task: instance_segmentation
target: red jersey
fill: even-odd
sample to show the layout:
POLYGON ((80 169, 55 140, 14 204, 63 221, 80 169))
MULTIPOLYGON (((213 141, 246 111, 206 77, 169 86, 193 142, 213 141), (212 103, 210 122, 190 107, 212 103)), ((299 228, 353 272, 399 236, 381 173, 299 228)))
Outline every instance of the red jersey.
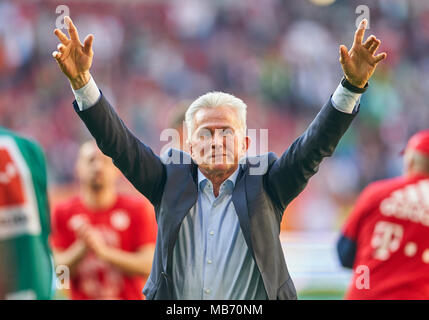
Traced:
MULTIPOLYGON (((128 196, 119 195, 114 205, 106 210, 93 211, 89 209, 76 197, 56 207, 52 217, 52 229, 51 242, 54 248, 62 250, 66 249, 73 244, 77 237, 75 231, 85 221, 99 231, 103 237, 107 245, 131 252, 137 251, 141 246, 155 242, 157 230, 154 211, 149 202, 128 196)), ((142 291, 146 279, 138 276, 127 276, 116 267, 100 259, 93 252, 89 252, 77 263, 75 271, 70 280, 71 299, 140 299, 144 298, 142 291)))
POLYGON ((356 205, 343 229, 343 235, 356 244, 356 253, 353 268, 354 274, 346 296, 347 299, 429 299, 429 175, 417 175, 412 177, 402 177, 376 182, 367 187, 358 198, 356 205), (364 267, 368 270, 368 288, 357 285, 362 279, 364 267))

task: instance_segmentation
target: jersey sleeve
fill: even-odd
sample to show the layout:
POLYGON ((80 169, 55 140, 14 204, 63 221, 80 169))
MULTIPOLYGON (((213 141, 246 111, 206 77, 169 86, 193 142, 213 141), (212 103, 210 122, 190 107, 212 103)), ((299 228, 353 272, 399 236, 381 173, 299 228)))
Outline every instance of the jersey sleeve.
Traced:
POLYGON ((133 227, 133 231, 134 245, 135 249, 147 244, 153 244, 156 242, 157 226, 155 218, 155 213, 153 207, 149 201, 145 200, 140 202, 137 206, 134 214, 135 220, 133 227))
POLYGON ((61 206, 56 206, 51 217, 52 221, 51 226, 51 231, 50 242, 53 248, 56 249, 62 250, 66 249, 72 244, 74 240, 70 232, 71 232, 67 227, 67 221, 65 208, 61 206))

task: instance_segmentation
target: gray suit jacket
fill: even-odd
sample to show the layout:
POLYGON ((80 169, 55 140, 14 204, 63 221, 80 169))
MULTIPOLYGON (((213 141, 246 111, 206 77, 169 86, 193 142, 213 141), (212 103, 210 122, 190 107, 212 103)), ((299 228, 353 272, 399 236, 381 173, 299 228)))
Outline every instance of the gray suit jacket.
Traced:
MULTIPOLYGON (((297 299, 296 291, 288 271, 279 238, 280 226, 285 208, 305 187, 310 177, 316 173, 323 158, 331 156, 340 139, 351 123, 356 114, 346 114, 335 109, 329 100, 305 132, 278 158, 273 152, 251 159, 247 158, 241 163, 232 199, 244 237, 259 270, 269 299, 297 299), (251 174, 251 169, 263 165, 261 174, 251 174)), ((155 253, 151 273, 143 291, 147 299, 171 299, 173 285, 171 275, 173 250, 183 219, 197 200, 197 166, 186 153, 178 150, 169 150, 167 156, 178 156, 182 158, 181 164, 165 163, 147 146, 132 134, 102 94, 98 104, 86 110, 80 112, 75 100, 74 108, 89 130, 103 153, 112 158, 114 163, 137 189, 152 202, 155 208, 158 230, 155 253)))

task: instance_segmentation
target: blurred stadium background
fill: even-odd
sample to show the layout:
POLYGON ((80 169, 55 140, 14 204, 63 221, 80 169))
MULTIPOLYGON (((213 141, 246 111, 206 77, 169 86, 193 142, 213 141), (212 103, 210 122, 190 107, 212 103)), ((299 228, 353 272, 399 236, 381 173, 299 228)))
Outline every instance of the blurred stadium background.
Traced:
MULTIPOLYGON (((160 141, 161 130, 181 123, 180 112, 196 97, 210 90, 223 90, 242 98, 248 105, 248 128, 269 128, 269 150, 281 154, 305 129, 340 81, 342 73, 338 59, 339 44, 350 46, 358 14, 354 11, 358 5, 367 5, 370 10, 370 28, 366 35, 374 34, 383 41, 380 50, 388 53, 388 59, 379 66, 362 101, 361 113, 341 142, 333 158, 325 161, 306 189, 288 208, 282 224, 282 239, 289 268, 301 298, 342 298, 350 277, 350 272, 340 267, 334 246, 339 229, 360 190, 373 180, 395 176, 401 173, 402 158, 399 154, 409 136, 418 130, 429 127, 429 1, 382 0, 372 1, 308 0, 295 1, 263 0, 206 1, 196 0, 154 0, 16 1, 0 0, 0 125, 40 141, 48 160, 51 206, 77 192, 74 176, 74 164, 79 144, 91 137, 72 109, 73 94, 67 81, 61 73, 51 55, 57 44, 53 31, 58 14, 55 10, 58 5, 67 5, 83 39, 89 33, 95 34, 93 75, 98 85, 118 109, 119 113, 132 130, 158 153, 166 142, 160 141)), ((119 185, 124 193, 137 193, 124 178, 119 185)))

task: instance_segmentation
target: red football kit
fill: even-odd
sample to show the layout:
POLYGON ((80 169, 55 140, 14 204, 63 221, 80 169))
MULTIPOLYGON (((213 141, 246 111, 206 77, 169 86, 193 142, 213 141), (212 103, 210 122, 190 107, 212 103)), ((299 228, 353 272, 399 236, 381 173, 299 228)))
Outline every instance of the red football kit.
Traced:
MULTIPOLYGON (((76 230, 86 222, 99 231, 107 245, 131 252, 137 251, 141 246, 155 242, 157 228, 153 209, 149 203, 129 196, 119 195, 114 205, 106 210, 93 211, 89 209, 76 197, 56 207, 52 217, 52 229, 51 242, 54 248, 61 250, 67 249, 77 238, 76 230)), ((146 279, 138 276, 128 276, 114 266, 98 258, 94 253, 89 251, 78 263, 75 271, 70 280, 71 299, 144 299, 142 292, 146 279)))
POLYGON ((360 196, 342 231, 343 237, 351 241, 356 248, 353 266, 354 271, 351 283, 345 298, 350 299, 429 299, 429 175, 416 175, 411 177, 402 177, 376 182, 367 187, 360 196))

